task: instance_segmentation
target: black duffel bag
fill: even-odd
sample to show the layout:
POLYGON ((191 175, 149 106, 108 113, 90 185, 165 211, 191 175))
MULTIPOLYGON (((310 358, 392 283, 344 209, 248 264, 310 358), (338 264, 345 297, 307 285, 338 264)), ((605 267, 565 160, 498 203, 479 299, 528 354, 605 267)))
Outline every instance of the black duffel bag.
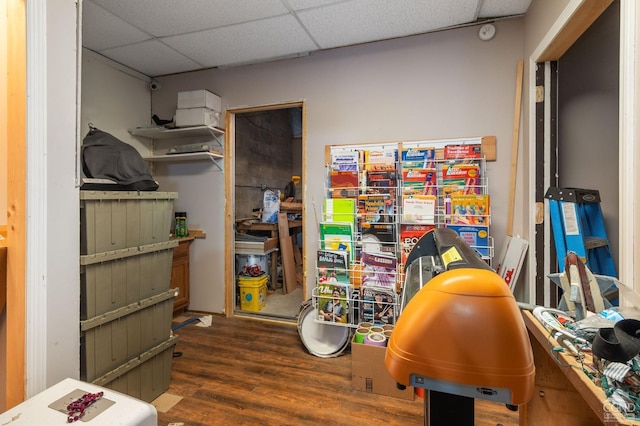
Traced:
POLYGON ((151 175, 148 165, 136 149, 108 133, 92 127, 84 138, 81 151, 83 170, 86 177, 97 179, 107 179, 114 181, 117 185, 109 185, 108 189, 121 190, 154 191, 158 189, 158 184, 151 175))

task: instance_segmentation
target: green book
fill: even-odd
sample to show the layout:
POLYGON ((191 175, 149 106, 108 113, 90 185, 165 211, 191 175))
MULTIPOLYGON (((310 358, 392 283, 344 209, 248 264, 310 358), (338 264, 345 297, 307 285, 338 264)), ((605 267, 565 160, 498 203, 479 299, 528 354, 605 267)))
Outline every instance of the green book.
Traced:
POLYGON ((354 240, 353 225, 351 222, 320 222, 320 235, 321 249, 326 250, 346 250, 351 256, 353 259, 353 244, 354 240))
POLYGON ((324 201, 324 222, 347 222, 352 223, 355 229, 356 223, 356 200, 353 198, 326 198, 324 201))

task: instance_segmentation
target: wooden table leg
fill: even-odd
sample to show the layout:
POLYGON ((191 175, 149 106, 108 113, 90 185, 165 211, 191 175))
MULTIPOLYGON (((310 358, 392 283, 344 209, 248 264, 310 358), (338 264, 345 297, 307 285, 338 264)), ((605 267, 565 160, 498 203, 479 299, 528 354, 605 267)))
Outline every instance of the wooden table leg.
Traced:
POLYGON ((278 275, 277 267, 278 263, 278 250, 276 249, 271 252, 270 257, 271 255, 271 267, 270 265, 271 271, 270 276, 271 282, 271 286, 274 291, 277 287, 278 275))

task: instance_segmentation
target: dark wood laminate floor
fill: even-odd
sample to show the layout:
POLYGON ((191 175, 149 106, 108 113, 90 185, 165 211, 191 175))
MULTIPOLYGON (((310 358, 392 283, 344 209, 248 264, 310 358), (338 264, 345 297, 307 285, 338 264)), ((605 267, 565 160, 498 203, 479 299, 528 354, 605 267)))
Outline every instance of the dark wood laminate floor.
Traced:
MULTIPOLYGON (((173 359, 170 387, 166 393, 181 396, 181 400, 166 413, 159 412, 159 424, 163 426, 175 423, 186 426, 219 425, 424 425, 424 407, 422 398, 410 401, 353 390, 351 386, 351 356, 348 350, 342 355, 334 358, 320 358, 309 354, 302 344, 295 324, 284 324, 240 318, 228 318, 213 316, 211 327, 198 327, 193 323, 176 330, 179 340, 175 350, 183 355, 173 359)), ((476 425, 518 425, 517 414, 506 409, 505 405, 476 400, 476 425)))

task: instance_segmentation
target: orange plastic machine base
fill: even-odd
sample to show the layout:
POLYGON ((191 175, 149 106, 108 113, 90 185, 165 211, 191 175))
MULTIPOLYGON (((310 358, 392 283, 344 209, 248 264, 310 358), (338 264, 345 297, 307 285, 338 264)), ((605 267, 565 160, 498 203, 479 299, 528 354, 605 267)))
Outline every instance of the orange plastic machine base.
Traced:
MULTIPOLYGON (((432 240, 440 254, 444 271, 431 278, 410 300, 402 310, 388 344, 385 359, 386 368, 398 384, 431 390, 425 396, 425 416, 428 409, 428 395, 440 393, 467 398, 482 398, 513 405, 525 404, 532 396, 534 388, 535 370, 533 355, 523 318, 515 300, 504 280, 473 254, 462 240, 443 229, 436 229, 434 234, 423 237, 424 241, 432 240)), ((425 250, 433 254, 435 250, 431 247, 425 250)))

